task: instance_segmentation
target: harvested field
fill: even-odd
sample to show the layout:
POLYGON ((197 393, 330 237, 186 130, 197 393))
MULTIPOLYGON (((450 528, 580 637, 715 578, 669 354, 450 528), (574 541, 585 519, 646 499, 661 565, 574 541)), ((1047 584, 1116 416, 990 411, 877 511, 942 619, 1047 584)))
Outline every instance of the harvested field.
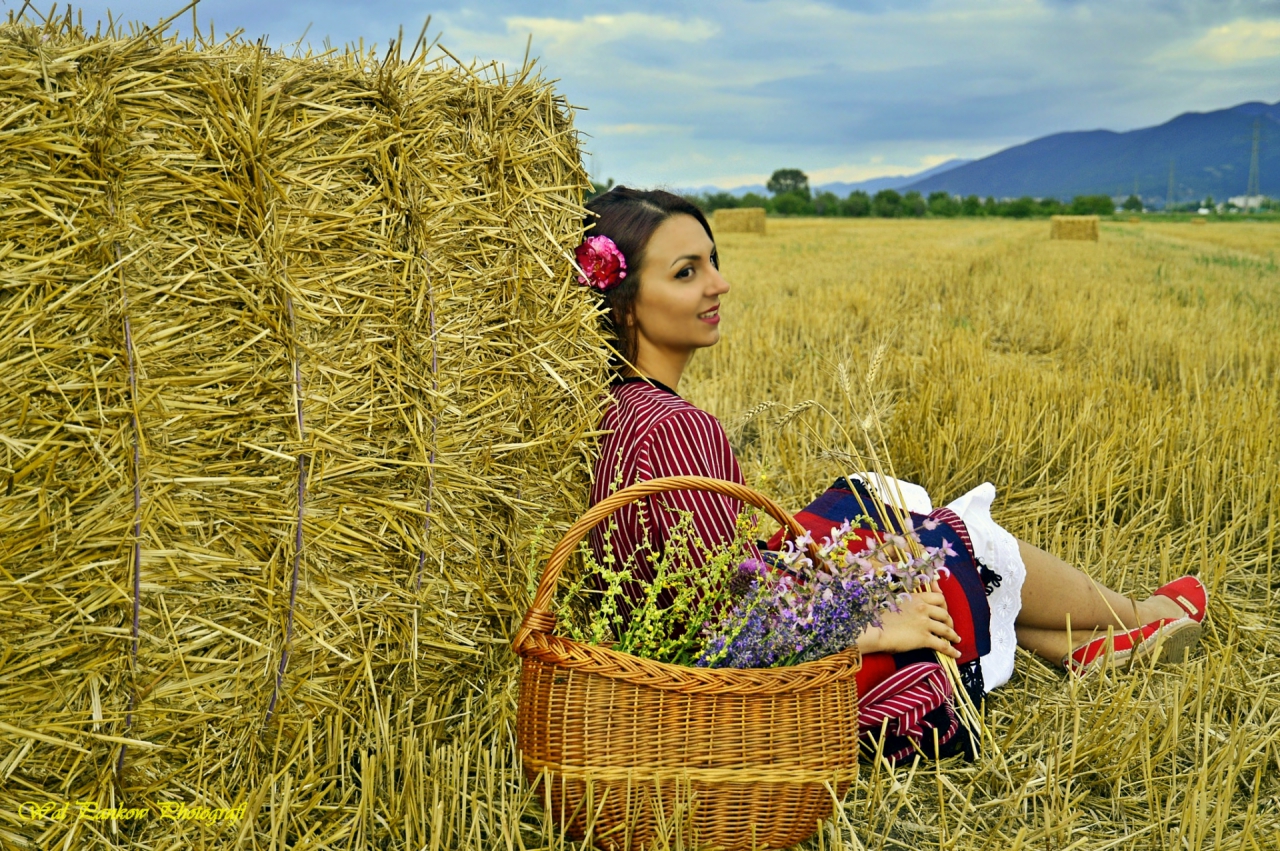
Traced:
MULTIPOLYGON (((881 412, 891 424, 887 440, 899 475, 923 483, 939 504, 988 479, 997 485, 996 517, 1016 535, 1062 555, 1123 592, 1141 593, 1187 571, 1202 575, 1212 592, 1207 631, 1190 665, 1113 674, 1093 683, 1077 683, 1021 650, 1014 680, 992 695, 986 714, 1003 750, 973 765, 959 761, 892 772, 869 768, 844 805, 846 820, 830 827, 821 848, 1211 849, 1280 847, 1280 460, 1280 275, 1275 263, 1280 228, 1272 224, 1103 226, 1099 244, 1047 241, 1041 222, 832 222, 811 220, 772 222, 770 238, 718 237, 726 276, 736 287, 724 300, 724 342, 693 362, 681 391, 731 424, 758 402, 838 401, 837 362, 862 376, 875 341, 886 336, 891 347, 881 370, 881 412)), ((817 412, 806 412, 781 429, 765 416, 731 432, 750 483, 790 506, 801 506, 829 483, 837 463, 820 455, 836 438, 817 412)))

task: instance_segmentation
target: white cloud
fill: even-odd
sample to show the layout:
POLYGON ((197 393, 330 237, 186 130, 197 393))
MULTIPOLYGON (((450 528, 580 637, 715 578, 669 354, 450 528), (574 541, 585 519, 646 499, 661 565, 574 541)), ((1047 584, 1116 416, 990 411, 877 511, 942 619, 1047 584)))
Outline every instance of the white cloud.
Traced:
POLYGON ((1240 19, 1221 26, 1212 28, 1193 45, 1191 52, 1197 55, 1223 65, 1231 65, 1280 58, 1280 20, 1256 20, 1240 19))
POLYGON ((720 28, 711 22, 696 18, 685 21, 674 18, 635 12, 615 15, 606 14, 586 16, 577 20, 548 17, 510 17, 503 19, 508 33, 532 33, 535 40, 556 48, 591 49, 598 44, 628 40, 656 40, 692 43, 708 40, 720 32, 720 28))
POLYGON ((620 136, 649 135, 660 133, 674 132, 678 129, 671 125, 659 124, 631 123, 596 125, 594 135, 620 136))

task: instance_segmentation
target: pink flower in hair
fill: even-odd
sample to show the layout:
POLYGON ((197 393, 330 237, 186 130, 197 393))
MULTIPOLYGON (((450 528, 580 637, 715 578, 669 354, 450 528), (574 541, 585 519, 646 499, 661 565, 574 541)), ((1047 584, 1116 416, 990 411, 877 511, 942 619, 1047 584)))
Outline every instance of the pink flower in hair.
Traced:
POLYGON ((627 266, 624 255, 610 237, 602 235, 587 237, 575 250, 575 259, 584 274, 577 277, 578 282, 604 291, 625 279, 627 266))

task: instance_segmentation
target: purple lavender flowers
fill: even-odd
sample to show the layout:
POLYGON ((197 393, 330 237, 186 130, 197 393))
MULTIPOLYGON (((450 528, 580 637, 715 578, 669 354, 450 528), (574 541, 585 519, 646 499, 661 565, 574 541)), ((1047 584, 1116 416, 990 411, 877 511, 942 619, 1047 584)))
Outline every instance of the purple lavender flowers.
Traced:
POLYGON ((641 549, 654 581, 638 584, 633 564, 619 565, 607 550, 601 565, 584 545, 581 551, 585 568, 560 601, 561 622, 569 637, 658 661, 696 666, 746 668, 784 666, 817 659, 853 646, 864 629, 878 625, 883 611, 896 609, 901 596, 932 583, 944 570, 950 547, 925 548, 909 524, 905 535, 889 533, 868 542, 866 528, 846 520, 816 547, 817 559, 810 558, 811 535, 785 543, 773 566, 743 554, 754 553, 755 523, 740 517, 735 541, 713 553, 707 552, 690 516, 683 516, 660 551, 646 544, 641 549), (700 559, 688 558, 700 550, 700 559))
POLYGON ((819 545, 817 564, 806 553, 811 536, 787 543, 778 560, 787 571, 772 570, 757 560, 743 561, 728 588, 730 599, 720 620, 704 625, 704 645, 694 664, 705 667, 769 667, 794 664, 817 659, 852 646, 864 630, 879 623, 883 610, 896 610, 899 596, 932 583, 943 570, 948 548, 925 548, 911 529, 904 535, 890 534, 868 546, 863 543, 859 528, 846 521, 819 545))

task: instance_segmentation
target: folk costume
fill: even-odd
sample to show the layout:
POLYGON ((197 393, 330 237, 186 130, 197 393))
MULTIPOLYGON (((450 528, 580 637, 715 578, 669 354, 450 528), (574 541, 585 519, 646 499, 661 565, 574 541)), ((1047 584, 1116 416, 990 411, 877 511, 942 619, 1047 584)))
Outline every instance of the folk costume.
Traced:
MULTIPOLYGON (((865 474, 838 481, 794 517, 819 540, 844 521, 867 515, 880 529, 897 527, 887 503, 909 513, 924 545, 936 547, 946 539, 957 554, 946 559, 950 574, 939 582, 961 641, 958 664, 968 695, 980 706, 983 695, 1011 678, 1017 641, 1013 626, 1019 611, 1025 570, 1014 538, 990 518, 995 487, 987 482, 942 508, 934 508, 925 490, 913 484, 865 474)), ((600 426, 606 433, 594 473, 591 504, 628 485, 664 476, 695 475, 743 483, 742 472, 720 422, 653 378, 628 378, 615 381, 610 390, 613 399, 600 426)), ((905 758, 938 734, 939 756, 973 748, 953 709, 950 685, 930 649, 896 654, 865 654, 858 680, 863 741, 872 749, 884 728, 880 749, 889 760, 905 758)), ((632 559, 638 582, 624 589, 633 605, 642 601, 643 583, 654 577, 641 552, 645 543, 658 552, 682 513, 688 512, 708 551, 731 543, 742 504, 728 496, 694 491, 676 491, 648 497, 619 509, 612 524, 597 526, 589 539, 597 558, 603 558, 606 542, 620 564, 632 559)), ((782 531, 766 544, 770 550, 781 546, 782 531)))

